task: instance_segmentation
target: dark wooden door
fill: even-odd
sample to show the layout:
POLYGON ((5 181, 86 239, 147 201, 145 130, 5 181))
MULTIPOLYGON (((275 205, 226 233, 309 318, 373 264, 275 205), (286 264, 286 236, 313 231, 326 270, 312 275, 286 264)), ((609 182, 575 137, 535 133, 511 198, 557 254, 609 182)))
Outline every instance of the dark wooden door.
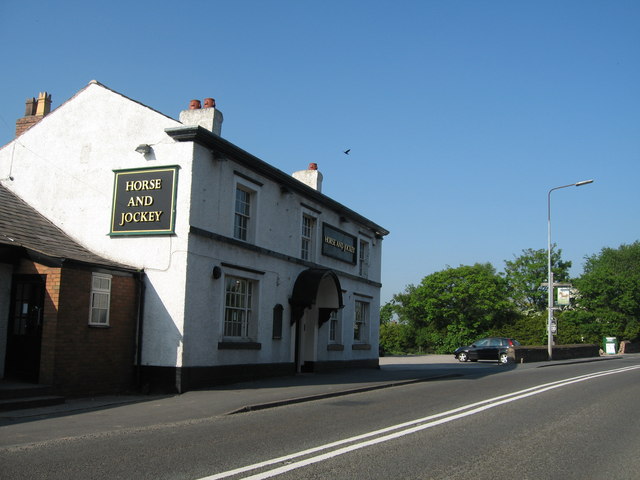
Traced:
POLYGON ((12 288, 6 356, 5 377, 37 382, 39 374, 42 333, 42 324, 45 288, 44 278, 39 275, 14 275, 12 283, 12 288))

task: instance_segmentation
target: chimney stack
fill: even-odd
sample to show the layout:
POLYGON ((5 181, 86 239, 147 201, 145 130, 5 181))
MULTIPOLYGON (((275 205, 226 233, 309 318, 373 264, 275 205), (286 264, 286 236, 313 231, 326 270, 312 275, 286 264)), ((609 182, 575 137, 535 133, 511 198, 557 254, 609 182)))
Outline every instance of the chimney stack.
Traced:
POLYGON ((40 92, 37 100, 33 97, 26 100, 25 116, 16 121, 16 137, 20 136, 21 134, 44 118, 51 111, 51 95, 46 92, 40 92))
POLYGON ((214 133, 219 136, 221 135, 221 126, 223 122, 223 116, 221 112, 216 109, 216 104, 214 98, 206 98, 204 101, 204 106, 202 109, 200 100, 190 100, 189 110, 184 110, 180 112, 179 121, 185 125, 198 125, 214 133))
POLYGON ((299 171, 293 173, 292 176, 303 183, 321 193, 322 182, 323 178, 322 174, 318 171, 318 167, 316 163, 310 163, 308 169, 299 171))

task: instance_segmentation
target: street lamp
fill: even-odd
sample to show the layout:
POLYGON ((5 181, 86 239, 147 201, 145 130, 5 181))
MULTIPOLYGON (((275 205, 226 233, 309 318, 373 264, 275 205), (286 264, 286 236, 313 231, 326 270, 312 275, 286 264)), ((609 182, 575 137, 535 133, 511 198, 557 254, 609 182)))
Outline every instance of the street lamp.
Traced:
POLYGON ((553 315, 554 301, 553 297, 554 291, 554 284, 551 257, 551 193, 552 191, 573 186, 580 186, 593 183, 593 180, 586 180, 575 183, 561 186, 550 189, 548 193, 548 322, 547 326, 548 332, 548 356, 549 360, 552 360, 552 355, 553 335, 552 331, 553 315))

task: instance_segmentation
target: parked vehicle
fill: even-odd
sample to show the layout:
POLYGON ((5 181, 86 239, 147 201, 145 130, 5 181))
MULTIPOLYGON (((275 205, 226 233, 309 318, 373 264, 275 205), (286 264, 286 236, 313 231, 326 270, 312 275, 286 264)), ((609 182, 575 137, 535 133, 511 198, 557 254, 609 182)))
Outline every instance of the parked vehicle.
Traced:
POLYGON ((483 360, 496 360, 502 363, 508 363, 509 359, 508 354, 508 348, 521 345, 518 341, 510 338, 498 337, 490 337, 478 340, 471 345, 460 347, 454 351, 454 356, 461 362, 483 360))

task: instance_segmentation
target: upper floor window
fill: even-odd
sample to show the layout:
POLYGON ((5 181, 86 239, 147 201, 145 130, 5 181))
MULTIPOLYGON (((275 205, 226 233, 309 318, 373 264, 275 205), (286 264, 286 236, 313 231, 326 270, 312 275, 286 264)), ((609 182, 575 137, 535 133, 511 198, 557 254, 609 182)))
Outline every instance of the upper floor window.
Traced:
POLYGON ((248 279, 238 277, 228 276, 225 282, 225 303, 224 326, 224 336, 229 337, 235 337, 247 339, 250 337, 250 333, 253 327, 252 322, 254 283, 248 279))
POLYGON ((361 239, 359 246, 359 275, 363 277, 368 278, 369 270, 369 243, 361 239))
POLYGON ((368 317, 369 313, 369 304, 365 302, 360 301, 356 301, 355 304, 354 333, 354 341, 359 342, 366 342, 368 339, 368 329, 369 321, 368 317))
POLYGON ((302 218, 301 243, 301 258, 304 260, 313 260, 313 254, 314 242, 313 242, 315 227, 315 219, 310 216, 305 214, 302 218))
POLYGON ((251 216, 251 204, 252 196, 251 192, 239 186, 236 187, 235 206, 234 229, 234 238, 246 241, 248 240, 251 216))
POLYGON ((94 273, 92 276, 92 282, 89 325, 109 326, 109 319, 111 284, 112 275, 94 273))

